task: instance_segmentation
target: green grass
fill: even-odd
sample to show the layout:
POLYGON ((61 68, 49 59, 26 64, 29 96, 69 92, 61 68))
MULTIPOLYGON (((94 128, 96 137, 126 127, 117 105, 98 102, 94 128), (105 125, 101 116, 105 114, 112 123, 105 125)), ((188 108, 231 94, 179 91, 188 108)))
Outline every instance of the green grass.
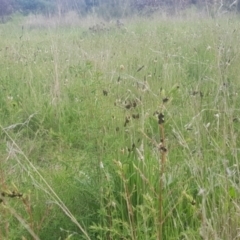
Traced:
POLYGON ((0 239, 137 239, 190 239, 239 239, 239 199, 240 195, 239 180, 239 151, 240 103, 239 94, 240 30, 238 16, 226 16, 219 19, 203 18, 135 19, 127 20, 124 28, 118 28, 112 23, 108 23, 98 31, 90 31, 88 27, 96 24, 99 20, 83 21, 82 25, 61 26, 30 25, 26 18, 15 19, 0 26, 1 39, 0 46, 1 69, 0 76, 0 98, 1 148, 0 177, 2 201, 0 205, 0 239), (156 111, 165 113, 164 129, 167 154, 163 154, 159 149, 161 137, 156 111), (161 206, 163 210, 162 217, 158 218, 161 206), (160 171, 165 158, 165 170, 160 171), (158 185, 162 178, 162 186, 158 185))

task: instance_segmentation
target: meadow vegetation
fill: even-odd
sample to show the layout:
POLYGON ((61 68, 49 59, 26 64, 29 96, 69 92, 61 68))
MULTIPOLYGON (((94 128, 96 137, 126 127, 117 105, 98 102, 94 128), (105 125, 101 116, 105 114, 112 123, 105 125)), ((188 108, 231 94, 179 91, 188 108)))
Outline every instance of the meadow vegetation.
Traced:
POLYGON ((238 16, 222 16, 218 19, 204 16, 193 16, 189 13, 185 16, 156 16, 149 18, 134 18, 124 20, 124 25, 105 21, 94 17, 57 19, 41 19, 37 16, 23 18, 15 15, 10 22, 0 25, 0 66, 0 124, 1 129, 0 152, 1 156, 0 167, 0 239, 102 239, 169 240, 182 239, 186 240, 217 239, 231 240, 240 238, 240 189, 239 185, 240 123, 240 82, 240 25, 238 16))

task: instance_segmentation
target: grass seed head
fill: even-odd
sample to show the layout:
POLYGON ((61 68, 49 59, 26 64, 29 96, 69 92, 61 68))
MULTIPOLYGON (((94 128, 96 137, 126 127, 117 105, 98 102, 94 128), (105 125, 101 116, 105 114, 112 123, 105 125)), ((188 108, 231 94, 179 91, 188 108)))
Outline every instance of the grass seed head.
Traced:
POLYGON ((158 122, 159 124, 163 124, 165 122, 164 115, 163 113, 159 113, 158 116, 158 122))
POLYGON ((125 66, 124 68, 124 65, 120 65, 120 70, 124 70, 125 66))

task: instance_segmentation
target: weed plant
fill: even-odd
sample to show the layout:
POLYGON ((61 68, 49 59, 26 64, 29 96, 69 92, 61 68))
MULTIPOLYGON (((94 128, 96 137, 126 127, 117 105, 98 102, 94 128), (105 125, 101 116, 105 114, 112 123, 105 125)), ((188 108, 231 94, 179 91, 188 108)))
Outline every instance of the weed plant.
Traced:
POLYGON ((0 86, 1 159, 0 164, 0 239, 131 239, 135 240, 176 239, 194 240, 207 239, 239 239, 240 210, 239 205, 240 190, 239 185, 239 139, 240 105, 239 92, 240 30, 238 16, 225 16, 221 18, 201 18, 167 17, 148 19, 125 19, 125 26, 93 19, 88 19, 80 25, 49 25, 42 20, 41 26, 29 23, 29 18, 18 19, 0 26, 0 55, 1 59, 0 86))

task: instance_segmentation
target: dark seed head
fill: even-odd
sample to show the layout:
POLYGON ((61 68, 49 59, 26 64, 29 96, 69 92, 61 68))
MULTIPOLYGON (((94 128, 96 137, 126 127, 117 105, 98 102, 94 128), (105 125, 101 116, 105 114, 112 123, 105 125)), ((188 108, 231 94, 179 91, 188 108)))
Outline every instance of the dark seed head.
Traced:
POLYGON ((103 90, 103 95, 106 96, 108 95, 108 91, 107 90, 103 90))
POLYGON ((160 150, 165 153, 167 152, 167 148, 163 146, 162 147, 161 145, 160 150))
POLYGON ((194 199, 191 201, 191 205, 194 205, 192 206, 196 205, 196 201, 194 199))
POLYGON ((126 126, 130 121, 130 117, 128 115, 125 119, 124 127, 126 127, 126 126))
POLYGON ((139 114, 132 114, 133 119, 139 119, 139 114))
POLYGON ((163 103, 165 103, 169 101, 169 97, 168 99, 167 97, 163 99, 163 103))
POLYGON ((158 118, 158 124, 163 124, 165 122, 164 115, 163 113, 159 113, 158 118))
POLYGON ((130 103, 126 104, 125 107, 126 109, 130 109, 132 106, 132 104, 130 103))

